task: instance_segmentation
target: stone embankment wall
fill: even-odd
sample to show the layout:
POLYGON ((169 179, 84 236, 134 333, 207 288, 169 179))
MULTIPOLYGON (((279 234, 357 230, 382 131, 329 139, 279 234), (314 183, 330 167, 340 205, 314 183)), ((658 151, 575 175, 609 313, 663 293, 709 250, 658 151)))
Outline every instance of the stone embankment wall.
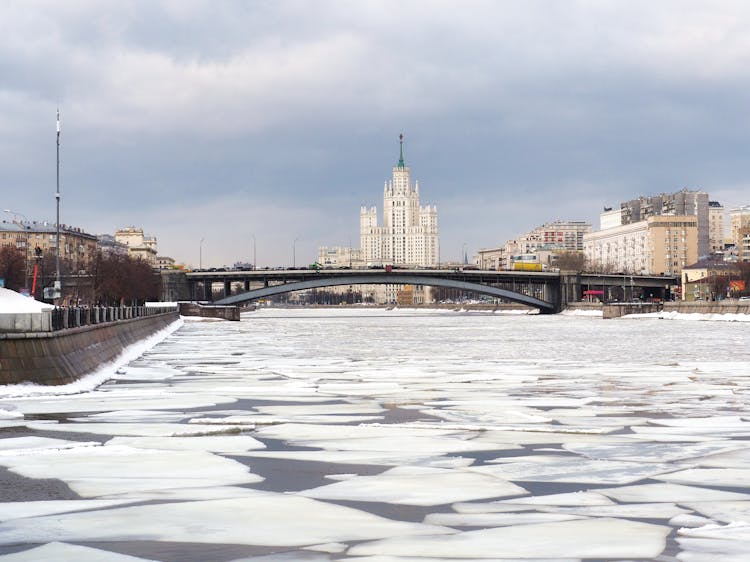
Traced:
POLYGON ((750 314, 750 301, 740 301, 733 299, 727 299, 720 301, 710 301, 698 302, 686 301, 664 302, 664 312, 712 314, 750 314))
POLYGON ((670 301, 662 303, 626 303, 606 304, 602 306, 603 318, 617 318, 625 315, 658 312, 675 312, 683 314, 697 313, 702 314, 750 314, 750 302, 727 299, 722 301, 708 302, 670 301))
POLYGON ((184 316, 195 316, 207 318, 213 318, 234 321, 240 321, 240 309, 236 306, 210 305, 202 305, 197 303, 187 302, 179 302, 179 308, 180 314, 184 316))
POLYGON ((28 382, 44 385, 57 385, 70 383, 94 371, 102 365, 115 359, 126 347, 144 339, 178 320, 179 315, 177 311, 168 313, 75 328, 54 332, 0 333, 0 384, 12 384, 28 382))
POLYGON ((662 303, 618 303, 614 304, 604 304, 602 307, 602 318, 607 319, 617 318, 631 314, 643 314, 656 312, 660 312, 662 309, 662 303))

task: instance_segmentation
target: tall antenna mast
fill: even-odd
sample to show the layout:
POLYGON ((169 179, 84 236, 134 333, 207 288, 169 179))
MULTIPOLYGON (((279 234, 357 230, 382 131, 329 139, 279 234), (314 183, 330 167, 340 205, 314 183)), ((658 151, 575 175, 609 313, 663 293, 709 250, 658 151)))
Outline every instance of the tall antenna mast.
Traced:
POLYGON ((56 277, 54 289, 54 294, 58 299, 61 295, 61 281, 60 238, 60 130, 61 132, 60 123, 59 106, 57 109, 56 132, 56 144, 57 148, 56 153, 56 277))

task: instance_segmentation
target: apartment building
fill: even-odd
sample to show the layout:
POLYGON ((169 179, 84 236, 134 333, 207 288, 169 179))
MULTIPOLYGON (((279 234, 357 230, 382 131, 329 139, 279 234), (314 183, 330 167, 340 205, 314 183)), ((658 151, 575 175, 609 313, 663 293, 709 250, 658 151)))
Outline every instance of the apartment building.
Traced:
POLYGON ((698 261, 698 219, 695 215, 669 216, 652 216, 645 220, 623 224, 616 227, 584 235, 584 253, 591 268, 599 271, 659 275, 679 275, 684 267, 698 261))

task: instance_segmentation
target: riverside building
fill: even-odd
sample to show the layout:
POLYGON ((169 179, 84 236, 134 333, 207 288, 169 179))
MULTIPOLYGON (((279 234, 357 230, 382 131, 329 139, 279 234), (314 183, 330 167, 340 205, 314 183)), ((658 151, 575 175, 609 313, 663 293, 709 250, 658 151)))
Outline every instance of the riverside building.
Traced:
POLYGON ((660 215, 591 233, 584 236, 584 253, 588 262, 595 270, 607 273, 621 273, 653 275, 680 275, 684 267, 698 261, 698 218, 694 215, 660 215))
MULTIPOLYGON (((697 248, 698 256, 705 256, 710 255, 709 195, 705 191, 683 189, 670 194, 664 193, 654 196, 640 197, 620 204, 620 217, 622 225, 633 224, 647 219, 653 216, 669 215, 680 216, 695 216, 697 220, 697 248)), ((609 215, 606 219, 612 221, 613 217, 609 215)))
POLYGON ((711 254, 723 253, 725 249, 726 236, 725 233, 725 208, 717 201, 709 201, 708 208, 709 230, 709 250, 711 254))
POLYGON ((115 240, 127 246, 129 256, 146 261, 146 262, 155 268, 157 264, 157 240, 155 236, 144 235, 143 229, 131 226, 118 229, 115 233, 115 240))
POLYGON ((750 205, 745 205, 731 209, 729 213, 730 227, 730 236, 739 260, 742 261, 750 261, 750 205))

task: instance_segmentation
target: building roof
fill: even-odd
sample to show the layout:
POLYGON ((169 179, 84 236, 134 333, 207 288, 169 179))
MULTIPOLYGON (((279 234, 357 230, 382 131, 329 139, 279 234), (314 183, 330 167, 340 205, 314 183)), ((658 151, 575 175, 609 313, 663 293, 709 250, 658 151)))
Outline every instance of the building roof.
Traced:
POLYGON ((726 261, 721 257, 708 256, 700 259, 695 263, 682 268, 683 270, 697 270, 701 269, 724 270, 730 270, 735 271, 738 269, 736 263, 726 261))
MULTIPOLYGON (((23 232, 31 234, 41 233, 46 234, 56 234, 57 228, 56 224, 44 222, 30 221, 32 222, 9 222, 4 220, 0 222, 0 231, 11 232, 23 232)), ((98 239, 95 235, 88 233, 77 227, 61 224, 60 229, 61 233, 70 234, 93 239, 98 239)))

